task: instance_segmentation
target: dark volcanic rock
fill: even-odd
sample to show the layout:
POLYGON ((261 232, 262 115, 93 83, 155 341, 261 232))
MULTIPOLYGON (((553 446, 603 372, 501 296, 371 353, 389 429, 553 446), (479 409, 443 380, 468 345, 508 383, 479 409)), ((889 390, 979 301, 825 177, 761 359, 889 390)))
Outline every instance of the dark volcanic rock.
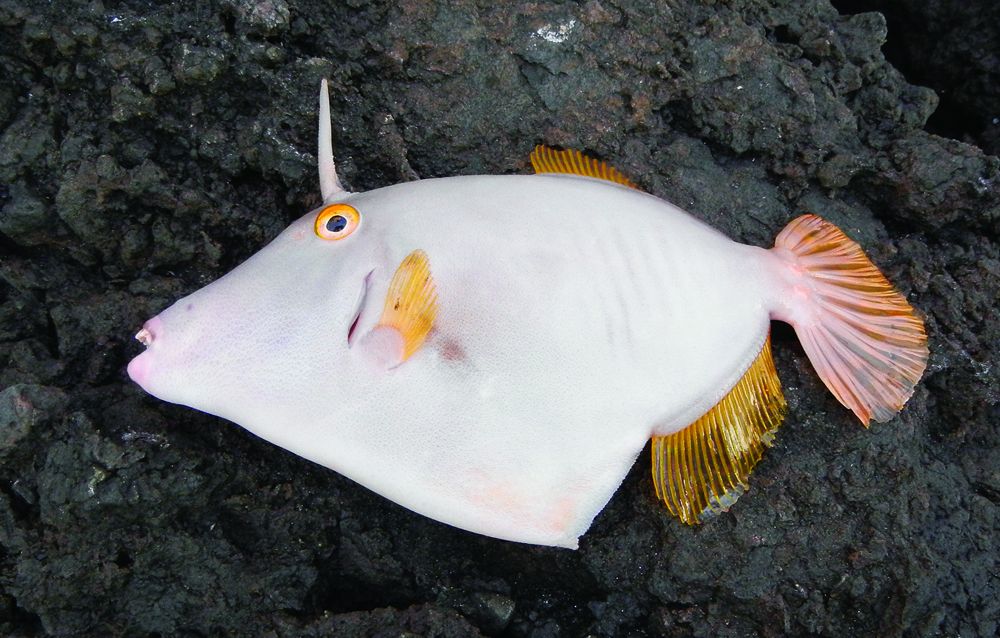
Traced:
POLYGON ((843 12, 883 11, 892 30, 886 48, 886 56, 901 69, 910 80, 933 88, 941 97, 941 106, 927 123, 930 130, 975 143, 992 155, 1000 152, 1000 83, 997 70, 1000 66, 1000 2, 969 2, 962 0, 835 0, 834 4, 843 12))
MULTIPOLYGON (((1000 327, 1000 161, 967 144, 926 134, 923 127, 939 101, 932 91, 909 84, 881 55, 887 25, 879 14, 841 15, 825 0, 777 2, 767 0, 544 3, 262 1, 57 3, 0 0, 0 388, 0 633, 7 635, 462 635, 557 636, 996 635, 998 616, 1000 327), (645 453, 576 552, 523 546, 468 534, 420 517, 217 419, 156 401, 128 382, 123 365, 141 347, 130 338, 141 321, 244 260, 318 200, 314 150, 317 85, 331 77, 339 167, 350 187, 364 190, 418 177, 523 171, 536 142, 581 148, 616 164, 648 190, 679 204, 739 240, 764 246, 798 212, 819 212, 856 237, 927 318, 932 354, 926 377, 899 418, 864 432, 821 386, 789 330, 775 327, 777 363, 791 407, 786 425, 752 478, 753 488, 730 513, 694 530, 669 518, 653 497, 645 453)), ((965 82, 971 94, 996 84, 996 50, 965 82)))

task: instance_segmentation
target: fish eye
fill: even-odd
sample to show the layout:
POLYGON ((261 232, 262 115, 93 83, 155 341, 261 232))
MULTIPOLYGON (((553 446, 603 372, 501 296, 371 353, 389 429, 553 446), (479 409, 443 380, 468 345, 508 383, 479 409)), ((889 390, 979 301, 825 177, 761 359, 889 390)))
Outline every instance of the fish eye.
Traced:
POLYGON ((360 214, 356 209, 349 205, 341 203, 331 205, 324 208, 318 213, 314 223, 314 229, 317 236, 327 240, 342 240, 354 232, 360 223, 360 214))

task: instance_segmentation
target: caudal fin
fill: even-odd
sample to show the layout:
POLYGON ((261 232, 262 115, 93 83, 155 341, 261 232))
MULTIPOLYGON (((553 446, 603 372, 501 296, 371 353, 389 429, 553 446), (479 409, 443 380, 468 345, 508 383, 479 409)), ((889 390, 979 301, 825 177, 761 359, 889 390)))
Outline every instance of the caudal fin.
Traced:
POLYGON ((907 301, 871 262, 859 246, 835 226, 814 215, 804 215, 790 222, 777 237, 773 251, 783 262, 783 275, 788 286, 775 317, 792 324, 810 361, 829 390, 867 426, 872 418, 879 422, 890 420, 904 405, 925 370, 929 351, 924 324, 907 301))

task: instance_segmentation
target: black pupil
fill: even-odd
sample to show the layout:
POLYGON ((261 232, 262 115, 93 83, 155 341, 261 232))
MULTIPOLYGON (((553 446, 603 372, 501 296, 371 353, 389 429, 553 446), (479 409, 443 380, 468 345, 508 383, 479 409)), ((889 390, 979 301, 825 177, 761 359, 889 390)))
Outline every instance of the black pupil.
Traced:
POLYGON ((326 229, 333 233, 337 233, 343 230, 348 225, 348 221, 343 215, 335 215, 326 222, 326 229))

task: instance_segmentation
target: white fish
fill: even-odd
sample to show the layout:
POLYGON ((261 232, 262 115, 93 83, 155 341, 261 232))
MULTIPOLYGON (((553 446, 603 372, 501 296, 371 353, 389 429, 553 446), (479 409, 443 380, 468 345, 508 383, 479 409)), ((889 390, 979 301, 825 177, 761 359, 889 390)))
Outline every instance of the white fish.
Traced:
POLYGON ((769 353, 769 323, 773 318, 793 324, 812 363, 830 390, 864 422, 889 420, 910 396, 925 367, 928 353, 923 323, 850 238, 816 216, 802 216, 785 227, 772 250, 738 244, 662 199, 641 192, 613 168, 573 152, 538 147, 531 157, 538 175, 469 176, 422 180, 359 193, 346 192, 334 172, 326 82, 321 88, 319 169, 324 205, 302 217, 241 266, 156 315, 137 335, 147 348, 127 366, 130 376, 152 395, 226 418, 280 446, 341 473, 407 508, 461 528, 512 541, 573 548, 621 482, 648 439, 653 438, 653 480, 669 511, 688 524, 731 506, 784 415, 785 405, 769 353))

